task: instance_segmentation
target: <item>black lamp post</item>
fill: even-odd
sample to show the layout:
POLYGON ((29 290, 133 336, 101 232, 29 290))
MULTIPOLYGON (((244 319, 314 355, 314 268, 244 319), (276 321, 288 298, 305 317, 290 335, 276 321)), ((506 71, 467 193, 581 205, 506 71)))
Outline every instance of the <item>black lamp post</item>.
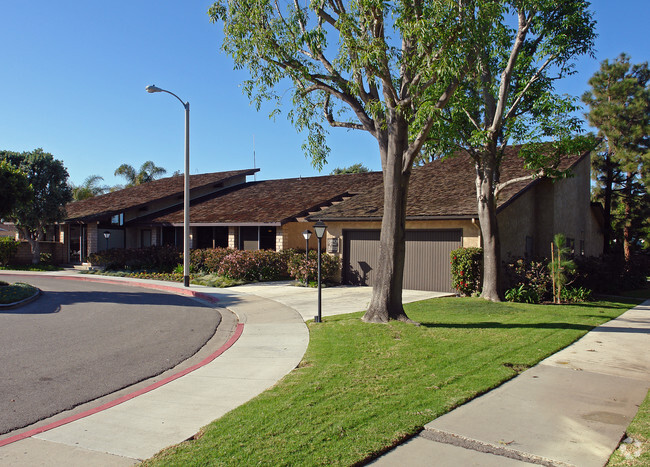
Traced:
POLYGON ((311 237, 312 233, 310 230, 306 230, 302 232, 302 234, 306 241, 306 260, 308 260, 309 238, 311 237))
POLYGON ((103 235, 106 240, 106 248, 107 252, 109 248, 108 246, 109 242, 110 235, 111 237, 111 232, 107 231, 105 231, 104 230, 103 235))
POLYGON ((316 235, 318 239, 317 245, 318 267, 318 315, 314 317, 315 322, 319 323, 322 322, 321 313, 321 240, 325 233, 327 226, 319 219, 314 226, 314 230, 316 235))

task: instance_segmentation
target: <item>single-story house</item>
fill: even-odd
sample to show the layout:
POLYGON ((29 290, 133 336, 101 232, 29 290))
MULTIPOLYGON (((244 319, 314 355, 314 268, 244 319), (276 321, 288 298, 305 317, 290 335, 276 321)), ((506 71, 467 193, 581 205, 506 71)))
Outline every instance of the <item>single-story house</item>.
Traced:
MULTIPOLYGON (((413 170, 409 187, 406 227, 406 253, 404 287, 408 289, 451 291, 450 252, 459 247, 481 247, 480 224, 478 220, 474 165, 468 154, 459 154, 454 157, 435 161, 413 170)), ((559 169, 571 169, 572 177, 555 180, 540 178, 517 182, 505 187, 499 194, 497 202, 497 218, 500 234, 503 261, 519 258, 549 257, 551 240, 556 233, 563 233, 575 254, 598 257, 602 252, 602 207, 590 202, 590 154, 585 153, 579 156, 563 158, 559 169)), ((373 189, 309 217, 311 221, 319 219, 327 223, 328 251, 342 256, 342 281, 346 283, 373 285, 374 267, 378 262, 380 229, 383 210, 383 187, 378 186, 373 189)), ((530 175, 518 154, 520 146, 508 147, 501 166, 501 183, 530 175)))
MULTIPOLYGON (((191 175, 191 248, 226 247, 240 249, 270 249, 305 248, 302 231, 311 229, 315 220, 322 220, 329 226, 322 245, 325 251, 342 258, 341 280, 346 283, 373 285, 373 269, 377 260, 383 201, 382 174, 378 172, 260 181, 247 181, 258 169, 191 175)), ((482 246, 477 212, 473 165, 467 153, 415 168, 412 174, 407 207, 407 254, 404 284, 406 288, 451 291, 449 252, 457 247, 482 246)), ((598 256, 602 251, 602 212, 590 202, 590 156, 586 153, 579 156, 563 158, 562 168, 571 168, 574 176, 556 181, 541 178, 518 182, 502 190, 498 199, 498 218, 504 262, 510 258, 548 256, 553 234, 563 232, 577 255, 598 256)), ((66 245, 70 262, 84 261, 88 254, 108 248, 126 248, 168 244, 182 247, 183 203, 183 176, 175 176, 68 204, 67 218, 52 235, 66 245), (111 233, 107 240, 103 232, 111 233)), ((501 182, 527 175, 527 171, 518 155, 519 146, 507 149, 501 168, 501 182)), ((316 237, 312 235, 308 248, 316 248, 316 237)))

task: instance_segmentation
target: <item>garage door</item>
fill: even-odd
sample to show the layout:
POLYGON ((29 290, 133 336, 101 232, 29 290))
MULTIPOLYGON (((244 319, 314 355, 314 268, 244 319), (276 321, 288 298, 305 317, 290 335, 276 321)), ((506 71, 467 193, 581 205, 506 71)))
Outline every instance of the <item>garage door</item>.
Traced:
MULTIPOLYGON (((462 245, 462 229, 453 230, 406 230, 406 251, 404 280, 403 285, 405 289, 439 291, 452 292, 450 260, 450 252, 462 245)), ((379 242, 380 232, 376 230, 351 230, 344 232, 344 281, 349 284, 368 285, 373 285, 379 254, 379 242)))

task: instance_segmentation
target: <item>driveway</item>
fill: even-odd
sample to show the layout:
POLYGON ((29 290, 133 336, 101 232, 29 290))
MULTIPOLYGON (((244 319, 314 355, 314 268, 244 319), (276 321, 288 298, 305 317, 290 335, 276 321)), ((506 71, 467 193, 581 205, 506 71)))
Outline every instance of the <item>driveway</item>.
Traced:
POLYGON ((44 294, 36 301, 17 309, 0 310, 0 367, 2 371, 0 382, 0 434, 12 431, 159 374, 194 355, 214 334, 222 316, 217 310, 195 299, 159 291, 112 283, 91 282, 46 276, 0 274, 0 279, 10 282, 27 282, 41 289, 44 294))
MULTIPOLYGON (((278 282, 254 283, 222 289, 224 295, 240 293, 252 294, 281 303, 299 312, 305 321, 313 319, 317 312, 317 288, 297 286, 294 281, 280 281, 278 282)), ((362 286, 344 286, 326 287, 321 289, 322 316, 330 316, 367 310, 372 294, 372 287, 362 286)), ((403 290, 403 304, 427 299, 455 295, 451 293, 414 290, 403 290)))

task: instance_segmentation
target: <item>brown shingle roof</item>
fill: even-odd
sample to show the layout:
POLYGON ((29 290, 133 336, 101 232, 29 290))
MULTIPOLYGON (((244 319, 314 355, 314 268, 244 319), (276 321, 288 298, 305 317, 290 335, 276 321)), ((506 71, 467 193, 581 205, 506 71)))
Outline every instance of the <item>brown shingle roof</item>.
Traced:
MULTIPOLYGON (((172 176, 98 196, 84 200, 70 203, 66 206, 67 220, 90 220, 115 214, 125 210, 142 206, 153 201, 176 197, 183 193, 184 181, 184 176, 172 176)), ((226 182, 234 177, 252 175, 260 169, 239 170, 190 175, 190 190, 226 182)))
MULTIPOLYGON (((259 181, 233 187, 201 200, 194 201, 191 206, 190 215, 192 224, 209 223, 238 224, 247 223, 282 223, 305 215, 345 196, 362 192, 381 184, 382 175, 379 171, 369 173, 259 181)), ((159 215, 152 215, 137 221, 144 223, 181 223, 183 219, 182 209, 178 208, 159 215)))
MULTIPOLYGON (((407 206, 407 219, 438 217, 477 217, 477 208, 474 165, 468 154, 464 152, 449 158, 432 162, 413 170, 409 187, 407 206)), ((383 212, 383 186, 378 186, 372 190, 330 207, 311 217, 326 220, 381 219, 383 212)), ((501 166, 501 183, 532 173, 524 168, 523 159, 517 157, 521 146, 513 146, 506 149, 501 166)), ((509 185, 500 192, 498 198, 499 208, 532 185, 537 180, 528 180, 509 185)), ((579 157, 563 157, 558 168, 564 170, 576 164, 585 154, 579 157)))

